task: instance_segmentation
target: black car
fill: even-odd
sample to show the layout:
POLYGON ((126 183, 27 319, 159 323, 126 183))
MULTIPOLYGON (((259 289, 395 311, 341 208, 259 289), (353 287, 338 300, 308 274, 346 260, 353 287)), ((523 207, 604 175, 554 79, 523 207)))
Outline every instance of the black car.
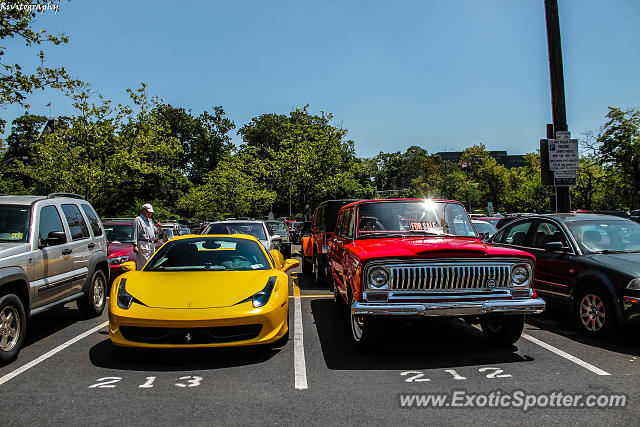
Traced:
POLYGON ((526 216, 533 216, 537 214, 531 213, 517 213, 515 214, 509 214, 499 219, 495 225, 495 227, 499 230, 509 223, 526 216))
POLYGON ((640 224, 620 217, 596 214, 555 214, 521 218, 510 223, 494 235, 491 242, 496 244, 513 247, 529 252, 536 257, 536 267, 534 287, 550 306, 564 307, 573 313, 583 332, 592 336, 604 335, 612 331, 618 323, 640 319, 640 224))

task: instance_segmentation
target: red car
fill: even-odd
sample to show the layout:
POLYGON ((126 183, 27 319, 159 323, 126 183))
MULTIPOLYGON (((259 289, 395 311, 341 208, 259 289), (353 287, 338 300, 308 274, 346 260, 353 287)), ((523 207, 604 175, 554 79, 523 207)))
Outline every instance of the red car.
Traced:
POLYGON ((346 303, 350 306, 350 327, 354 343, 358 346, 366 345, 371 339, 374 318, 415 316, 461 317, 471 322, 480 323, 485 336, 496 344, 512 344, 520 338, 524 324, 524 313, 541 313, 545 308, 545 302, 537 296, 532 287, 536 258, 523 251, 493 246, 482 242, 475 231, 462 204, 457 201, 413 199, 359 201, 343 206, 339 211, 335 231, 330 243, 328 259, 337 304, 346 303))
MULTIPOLYGON (((115 278, 124 272, 121 268, 121 263, 129 261, 136 261, 136 255, 131 244, 133 225, 133 219, 117 219, 115 220, 106 220, 103 224, 106 233, 108 244, 108 259, 110 267, 110 280, 109 287, 115 278)), ((156 248, 160 247, 165 239, 160 239, 156 244, 156 248)))

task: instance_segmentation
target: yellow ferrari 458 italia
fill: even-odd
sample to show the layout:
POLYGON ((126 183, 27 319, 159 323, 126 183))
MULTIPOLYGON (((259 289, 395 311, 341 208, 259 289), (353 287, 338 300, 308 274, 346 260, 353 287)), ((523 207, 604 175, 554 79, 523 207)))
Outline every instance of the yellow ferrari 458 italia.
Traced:
POLYGON ((216 347, 267 344, 283 345, 288 340, 288 276, 286 271, 297 266, 300 261, 289 259, 285 261, 279 251, 267 252, 255 237, 246 235, 190 235, 177 237, 164 244, 140 271, 135 271, 135 263, 121 264, 128 271, 115 279, 110 296, 109 331, 111 342, 117 346, 140 347, 216 347))

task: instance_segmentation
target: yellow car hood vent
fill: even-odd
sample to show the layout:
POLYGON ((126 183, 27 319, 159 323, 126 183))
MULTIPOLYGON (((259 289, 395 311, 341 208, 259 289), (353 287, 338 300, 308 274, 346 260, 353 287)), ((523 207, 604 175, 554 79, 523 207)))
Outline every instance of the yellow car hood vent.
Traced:
POLYGON ((270 270, 259 270, 257 271, 210 271, 158 272, 136 272, 127 278, 126 287, 127 292, 148 307, 177 309, 192 308, 211 308, 231 306, 251 296, 264 288, 268 280, 274 273, 270 270))

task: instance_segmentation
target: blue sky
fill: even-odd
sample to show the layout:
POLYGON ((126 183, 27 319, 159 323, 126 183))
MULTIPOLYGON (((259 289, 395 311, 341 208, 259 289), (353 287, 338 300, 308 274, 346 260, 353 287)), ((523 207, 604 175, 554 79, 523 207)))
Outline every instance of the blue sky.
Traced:
MULTIPOLYGON (((91 83, 94 89, 115 102, 127 102, 125 90, 146 81, 150 91, 172 105, 190 109, 196 114, 220 104, 238 128, 261 113, 285 113, 309 103, 311 112, 332 112, 335 123, 348 129, 359 156, 372 156, 380 152, 404 151, 413 144, 432 152, 458 150, 482 142, 490 149, 519 154, 535 151, 551 118, 548 60, 543 0, 355 1, 263 1, 151 2, 71 0, 61 2, 60 12, 38 15, 37 24, 54 33, 65 32, 72 40, 67 46, 46 47, 47 66, 64 65, 75 77, 91 83)), ((573 137, 602 126, 608 106, 640 108, 640 54, 640 0, 559 0, 568 121, 573 137)), ((73 113, 69 101, 57 93, 49 91, 31 96, 31 113, 48 115, 47 102, 53 103, 53 116, 73 113)), ((17 41, 8 41, 4 61, 34 66, 38 63, 37 50, 29 50, 17 41)), ((9 106, 0 112, 9 122, 25 110, 9 106)), ((234 143, 242 142, 234 132, 234 143)))

